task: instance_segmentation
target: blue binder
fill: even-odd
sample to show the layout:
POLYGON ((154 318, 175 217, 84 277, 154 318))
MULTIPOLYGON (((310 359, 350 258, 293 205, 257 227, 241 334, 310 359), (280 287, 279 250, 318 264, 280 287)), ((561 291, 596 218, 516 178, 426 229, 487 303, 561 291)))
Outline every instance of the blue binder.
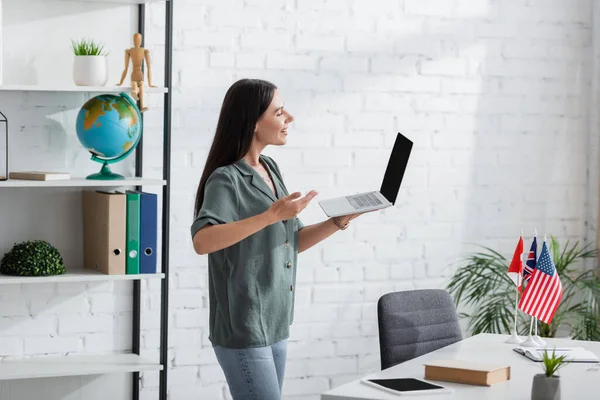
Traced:
POLYGON ((144 192, 140 192, 140 273, 157 273, 157 259, 156 255, 157 241, 157 194, 144 192))

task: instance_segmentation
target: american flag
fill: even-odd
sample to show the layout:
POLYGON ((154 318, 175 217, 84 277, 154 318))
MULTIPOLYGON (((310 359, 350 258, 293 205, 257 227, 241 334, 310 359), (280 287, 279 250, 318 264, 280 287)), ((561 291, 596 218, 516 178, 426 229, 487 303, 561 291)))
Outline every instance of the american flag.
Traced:
POLYGON ((536 264, 537 254, 537 241, 534 235, 533 241, 530 248, 525 266, 523 272, 523 280, 528 283, 534 270, 536 264))
POLYGON ((541 253, 537 263, 531 276, 530 283, 528 284, 524 294, 521 298, 519 304, 519 308, 527 314, 537 318, 547 324, 550 324, 562 298, 562 286, 554 264, 551 257, 545 241, 544 240, 541 253))

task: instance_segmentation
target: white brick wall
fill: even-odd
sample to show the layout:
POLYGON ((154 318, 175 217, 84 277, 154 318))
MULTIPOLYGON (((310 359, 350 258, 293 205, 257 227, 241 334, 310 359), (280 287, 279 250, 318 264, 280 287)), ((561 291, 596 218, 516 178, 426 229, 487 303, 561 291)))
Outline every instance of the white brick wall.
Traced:
MULTIPOLYGON (((266 150, 280 163, 290 190, 319 189, 319 198, 377 188, 396 132, 401 131, 416 143, 396 208, 360 217, 349 230, 338 234, 300 256, 296 321, 292 328, 284 393, 287 400, 317 400, 321 392, 379 368, 376 313, 377 298, 388 291, 443 286, 457 257, 472 249, 469 242, 492 246, 510 257, 521 229, 529 236, 534 229, 563 238, 596 240, 597 192, 597 63, 600 51, 592 41, 600 19, 592 0, 518 1, 478 0, 379 0, 377 7, 364 0, 202 0, 175 4, 175 32, 171 240, 170 399, 222 399, 231 398, 207 337, 208 317, 207 260, 192 251, 189 233, 195 191, 210 144, 224 92, 239 77, 263 77, 278 85, 295 119, 287 147, 266 150)), ((126 283, 5 287, 0 294, 0 356, 7 356, 124 350, 130 347, 131 290, 126 283)), ((21 130, 14 143, 20 152, 13 169, 34 163, 36 168, 54 168, 59 163, 72 170, 96 171, 70 129, 83 95, 36 93, 0 95, 0 106, 21 130)), ((145 354, 156 357, 159 340, 159 282, 144 283, 142 344, 145 354)), ((160 175, 160 109, 147 113, 146 169, 149 174, 160 175)), ((161 82, 162 5, 149 6, 147 43, 156 43, 155 82, 161 82)), ((16 194, 2 194, 3 213, 14 227, 24 212, 16 194)), ((142 399, 157 399, 157 373, 144 374, 142 399)), ((322 220, 324 216, 315 202, 300 216, 307 225, 322 220)), ((46 207, 58 208, 75 193, 44 199, 46 207)), ((20 229, 1 241, 2 251, 28 231, 20 229)), ((63 244, 72 260, 80 254, 65 240, 63 244)), ((131 172, 132 159, 115 169, 131 172)))
MULTIPOLYGON (((217 113, 226 87, 241 77, 263 77, 277 84, 296 119, 287 147, 266 150, 281 163, 287 185, 294 190, 319 189, 320 197, 377 188, 396 132, 400 131, 415 140, 415 149, 397 207, 353 222, 351 229, 300 255, 299 294, 284 392, 286 399, 318 399, 319 392, 379 368, 375 304, 381 294, 393 290, 442 285, 451 271, 449 265, 475 242, 496 247, 509 257, 522 228, 527 236, 536 230, 561 237, 585 238, 595 224, 593 206, 581 207, 583 201, 596 201, 587 188, 598 173, 587 176, 588 160, 575 154, 588 148, 591 84, 592 1, 518 2, 438 0, 381 0, 376 8, 366 1, 285 1, 206 5, 202 10, 208 17, 201 26, 190 26, 186 34, 206 41, 218 31, 226 38, 217 43, 195 42, 182 44, 185 50, 209 61, 195 66, 194 73, 208 78, 181 79, 181 95, 192 100, 206 88, 196 82, 210 80, 210 93, 196 111, 217 113), (231 77, 216 82, 215 77, 231 77)), ((215 362, 206 339, 201 354, 195 343, 181 345, 172 339, 175 363, 200 365, 215 362)), ((172 385, 184 399, 190 384, 211 389, 224 383, 218 369, 172 385)), ((191 121, 175 134, 212 138, 215 125, 198 127, 191 121)), ((187 252, 181 257, 173 256, 174 266, 181 262, 189 274, 190 257, 196 258, 202 275, 206 273, 206 261, 187 252)), ((306 224, 325 218, 315 203, 301 215, 306 224)), ((193 199, 197 178, 176 188, 193 199)), ((187 212, 172 227, 187 233, 189 221, 187 212)), ((175 60, 177 69, 185 69, 187 64, 175 60)), ((210 143, 192 150, 206 152, 210 143)), ((192 309, 199 303, 188 296, 192 309)), ((178 148, 182 155, 191 150, 178 148)))

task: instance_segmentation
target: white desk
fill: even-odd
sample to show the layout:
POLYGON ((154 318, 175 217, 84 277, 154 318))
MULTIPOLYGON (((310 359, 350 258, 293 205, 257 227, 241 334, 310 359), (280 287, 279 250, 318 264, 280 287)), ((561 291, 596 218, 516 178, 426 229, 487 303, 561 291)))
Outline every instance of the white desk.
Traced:
MULTIPOLYGON (((504 364, 511 366, 511 380, 496 384, 490 387, 484 387, 443 382, 436 382, 454 389, 454 393, 423 396, 397 396, 365 385, 356 380, 321 394, 321 400, 398 400, 402 398, 412 398, 420 400, 434 400, 454 399, 477 400, 485 399, 502 400, 530 400, 533 375, 543 372, 542 364, 528 359, 512 350, 514 346, 503 342, 509 337, 505 335, 481 334, 379 372, 364 377, 367 378, 380 378, 407 377, 424 378, 424 362, 440 359, 455 359, 504 364)), ((562 399, 600 399, 600 371, 586 371, 591 367, 599 365, 592 363, 572 363, 560 369, 558 373, 561 378, 561 391, 562 399)), ((584 347, 600 357, 600 342, 578 341, 563 339, 545 339, 547 346, 584 347)))

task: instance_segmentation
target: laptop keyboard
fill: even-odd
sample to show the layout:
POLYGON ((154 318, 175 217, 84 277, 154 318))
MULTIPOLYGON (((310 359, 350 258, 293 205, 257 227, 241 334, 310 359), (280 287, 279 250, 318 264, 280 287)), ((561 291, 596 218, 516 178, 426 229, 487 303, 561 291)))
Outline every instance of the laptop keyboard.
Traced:
POLYGON ((372 193, 363 194, 351 196, 347 196, 346 198, 355 209, 359 209, 367 207, 377 206, 383 203, 372 193))

